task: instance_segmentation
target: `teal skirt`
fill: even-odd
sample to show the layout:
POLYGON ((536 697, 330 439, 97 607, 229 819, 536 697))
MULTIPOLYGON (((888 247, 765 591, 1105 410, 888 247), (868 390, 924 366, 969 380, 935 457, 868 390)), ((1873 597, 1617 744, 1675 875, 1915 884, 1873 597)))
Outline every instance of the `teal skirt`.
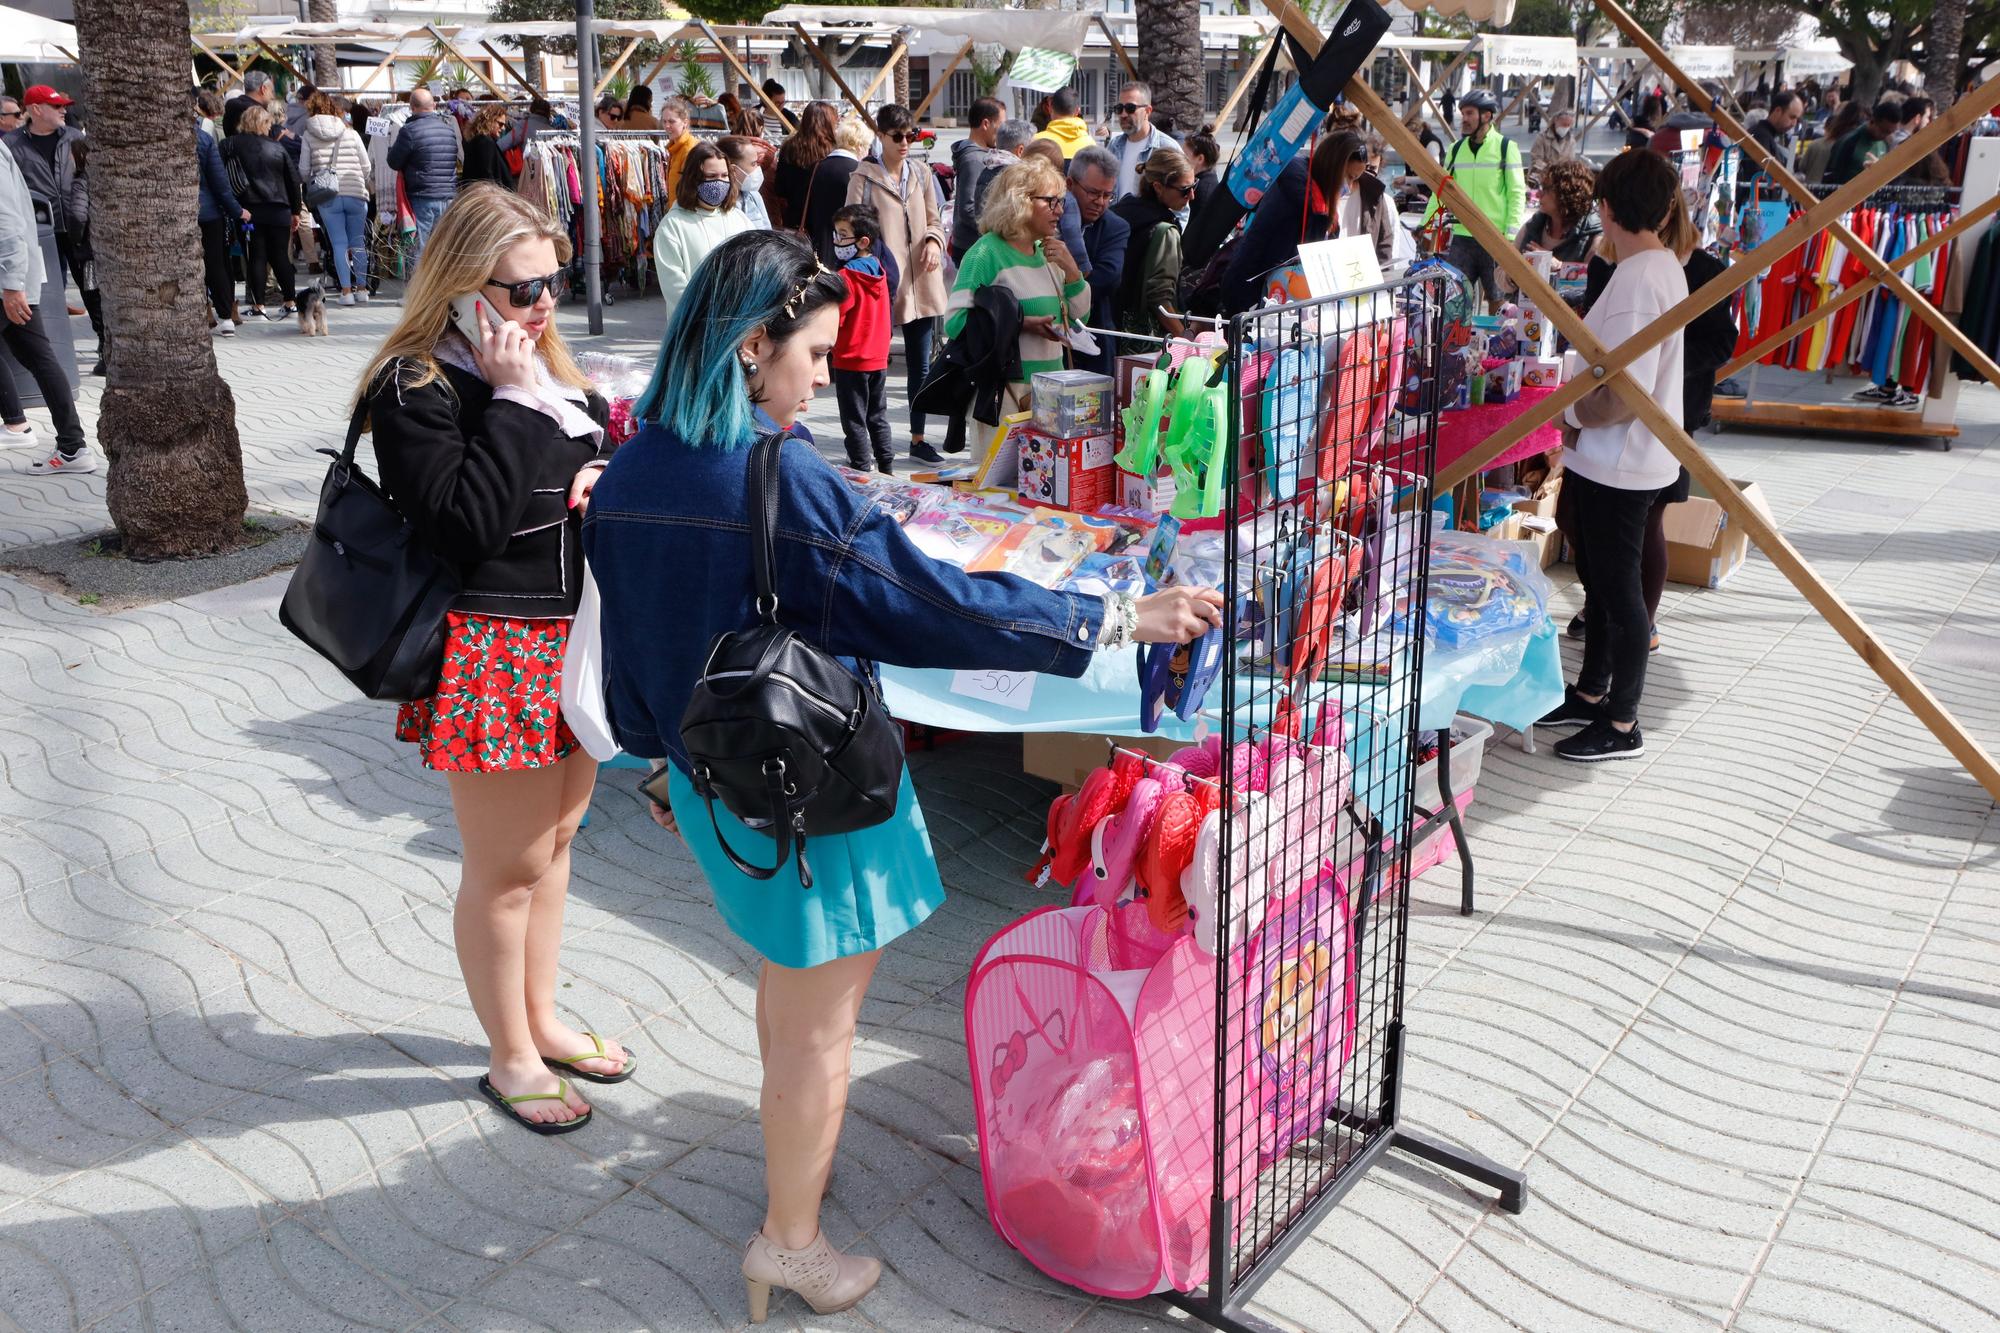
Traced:
MULTIPOLYGON (((924 820, 907 769, 902 776, 896 812, 887 822, 857 832, 809 839, 806 856, 815 882, 810 890, 801 887, 795 863, 770 880, 756 880, 736 870, 719 844, 706 805, 677 766, 669 779, 670 805, 685 842, 712 889, 719 912, 731 930, 769 960, 786 967, 805 968, 880 948, 923 922, 945 899, 924 820)), ((718 803, 715 817, 730 847, 749 864, 772 865, 776 844, 769 834, 748 828, 718 803)))

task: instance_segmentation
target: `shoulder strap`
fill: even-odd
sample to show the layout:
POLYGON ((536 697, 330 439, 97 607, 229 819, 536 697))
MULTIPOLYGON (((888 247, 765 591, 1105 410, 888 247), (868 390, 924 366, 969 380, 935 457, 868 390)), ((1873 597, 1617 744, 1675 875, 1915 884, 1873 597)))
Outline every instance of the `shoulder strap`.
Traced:
POLYGON ((781 451, 787 433, 781 430, 761 436, 753 447, 748 469, 749 523, 758 613, 768 623, 776 625, 778 605, 774 587, 775 541, 780 495, 781 451))

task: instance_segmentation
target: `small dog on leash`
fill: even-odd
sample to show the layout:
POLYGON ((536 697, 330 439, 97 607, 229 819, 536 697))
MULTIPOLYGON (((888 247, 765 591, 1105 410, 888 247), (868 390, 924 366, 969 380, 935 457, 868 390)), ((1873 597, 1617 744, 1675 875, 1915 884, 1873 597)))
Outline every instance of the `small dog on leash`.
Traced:
POLYGON ((295 298, 300 330, 306 336, 327 336, 329 331, 324 296, 317 287, 308 287, 297 292, 295 298))

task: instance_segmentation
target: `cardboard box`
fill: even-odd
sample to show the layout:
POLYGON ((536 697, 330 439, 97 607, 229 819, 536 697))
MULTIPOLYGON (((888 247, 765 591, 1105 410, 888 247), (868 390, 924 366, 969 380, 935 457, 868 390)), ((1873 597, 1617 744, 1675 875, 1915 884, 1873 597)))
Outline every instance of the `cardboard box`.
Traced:
POLYGON ((1079 787, 1090 772, 1109 763, 1111 744, 1144 752, 1162 760, 1185 746, 1187 742, 1157 737, 1107 737, 1100 734, 1032 732, 1023 735, 1023 768, 1026 773, 1060 785, 1069 791, 1079 787))
POLYGON ((1056 438, 1033 429, 1022 434, 1019 468, 1019 493, 1023 501, 1087 514, 1115 501, 1117 488, 1111 435, 1103 434, 1077 438, 1056 438))
POLYGON ((1115 503, 1122 507, 1141 510, 1153 514, 1164 514, 1168 512, 1175 494, 1175 487, 1171 472, 1163 471, 1151 477, 1142 477, 1121 468, 1117 470, 1117 491, 1115 503))
POLYGON ((1560 386, 1563 381, 1563 362, 1560 357, 1530 357, 1523 361, 1523 387, 1536 388, 1552 388, 1560 386))
POLYGON ((1483 403, 1488 404, 1504 404, 1517 398, 1524 383, 1523 363, 1517 359, 1485 371, 1485 381, 1483 403))
MULTIPOLYGON (((1741 526, 1731 522, 1726 510, 1696 486, 1687 501, 1668 506, 1663 517, 1668 547, 1668 580, 1697 587, 1716 588, 1746 562, 1749 545, 1747 534, 1741 526)), ((1773 518, 1767 502, 1756 483, 1739 481, 1735 483, 1754 508, 1767 519, 1773 518)))
POLYGON ((1524 306, 1521 322, 1521 332, 1519 354, 1525 357, 1548 358, 1556 356, 1556 328, 1534 305, 1524 306))

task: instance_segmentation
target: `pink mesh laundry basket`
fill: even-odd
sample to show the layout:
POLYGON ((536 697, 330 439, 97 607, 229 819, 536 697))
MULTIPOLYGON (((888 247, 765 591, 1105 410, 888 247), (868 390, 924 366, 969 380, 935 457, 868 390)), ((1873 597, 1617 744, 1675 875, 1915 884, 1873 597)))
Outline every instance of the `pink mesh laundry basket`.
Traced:
MULTIPOLYGON (((1208 1277, 1209 1197, 1214 1179, 1216 966, 1189 938, 1151 931, 1142 905, 1135 912, 1097 907, 1048 908, 1031 914, 989 939, 975 962, 967 989, 965 1019, 985 1192, 995 1229, 1036 1267, 1054 1278, 1103 1296, 1133 1298, 1168 1289, 1192 1290, 1208 1277)), ((1232 1195, 1254 1189, 1254 1160, 1248 1178, 1225 1182, 1232 1195)))

